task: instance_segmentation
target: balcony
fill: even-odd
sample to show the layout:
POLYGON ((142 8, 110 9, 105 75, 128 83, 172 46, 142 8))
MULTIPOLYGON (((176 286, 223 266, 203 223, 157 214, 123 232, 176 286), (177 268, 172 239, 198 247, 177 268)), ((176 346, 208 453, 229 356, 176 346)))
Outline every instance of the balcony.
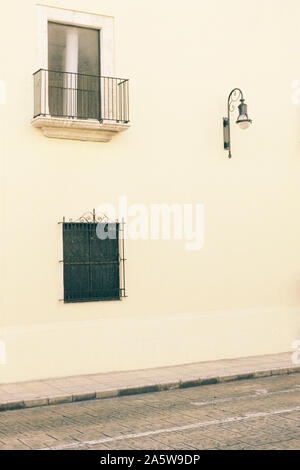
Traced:
POLYGON ((115 135, 126 130, 130 127, 129 122, 129 80, 118 78, 56 71, 41 69, 34 73, 34 117, 31 124, 35 127, 41 128, 45 136, 55 138, 108 142, 115 135))

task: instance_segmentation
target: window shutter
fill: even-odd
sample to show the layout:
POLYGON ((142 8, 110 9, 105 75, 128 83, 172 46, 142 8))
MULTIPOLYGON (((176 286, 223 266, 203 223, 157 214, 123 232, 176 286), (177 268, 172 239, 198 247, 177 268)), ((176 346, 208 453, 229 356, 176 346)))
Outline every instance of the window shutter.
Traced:
POLYGON ((64 271, 64 302, 71 302, 100 300, 111 300, 120 298, 119 235, 119 224, 100 224, 108 235, 115 235, 114 238, 99 239, 96 232, 98 223, 63 223, 64 271))
POLYGON ((91 268, 91 288, 97 298, 110 298, 112 299, 120 297, 119 284, 119 224, 103 223, 99 223, 105 233, 107 233, 107 238, 103 240, 99 239, 96 233, 97 224, 90 224, 93 226, 91 232, 91 248, 90 252, 91 268), (109 235, 115 236, 110 239, 109 235))

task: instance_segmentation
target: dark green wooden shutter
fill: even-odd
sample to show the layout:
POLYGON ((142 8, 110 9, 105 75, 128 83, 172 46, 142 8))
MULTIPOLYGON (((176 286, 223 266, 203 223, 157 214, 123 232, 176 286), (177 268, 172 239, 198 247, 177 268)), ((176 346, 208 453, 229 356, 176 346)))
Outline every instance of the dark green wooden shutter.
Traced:
POLYGON ((97 227, 97 223, 63 223, 64 274, 64 302, 71 302, 100 300, 111 300, 120 298, 119 246, 119 224, 103 224, 102 227, 110 234, 114 233, 116 237, 112 239, 108 237, 103 240, 99 239, 96 232, 97 227))
POLYGON ((91 236, 91 247, 90 251, 91 269, 91 288, 97 297, 106 298, 119 298, 120 294, 119 289, 119 233, 118 235, 119 228, 118 224, 100 224, 107 235, 116 236, 112 239, 108 237, 103 240, 99 239, 96 233, 97 224, 90 224, 93 225, 91 236))

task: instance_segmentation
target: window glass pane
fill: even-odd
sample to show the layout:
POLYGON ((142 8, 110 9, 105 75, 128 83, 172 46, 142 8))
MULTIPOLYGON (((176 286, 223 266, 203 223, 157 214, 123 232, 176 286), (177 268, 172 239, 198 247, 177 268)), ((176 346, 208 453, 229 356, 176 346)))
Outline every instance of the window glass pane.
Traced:
POLYGON ((100 119, 100 100, 100 65, 99 42, 99 31, 94 29, 66 25, 50 22, 48 22, 48 79, 49 111, 51 116, 64 116, 73 118, 88 119, 100 119))
POLYGON ((64 71, 64 62, 66 45, 66 41, 65 26, 53 23, 48 23, 48 66, 49 70, 60 71, 64 71))
POLYGON ((48 66, 49 70, 55 70, 65 72, 82 73, 84 74, 99 75, 99 31, 92 29, 72 26, 49 22, 48 25, 48 66))
POLYGON ((78 28, 78 47, 78 73, 85 74, 96 75, 100 75, 99 66, 99 31, 91 29, 83 28, 78 28))

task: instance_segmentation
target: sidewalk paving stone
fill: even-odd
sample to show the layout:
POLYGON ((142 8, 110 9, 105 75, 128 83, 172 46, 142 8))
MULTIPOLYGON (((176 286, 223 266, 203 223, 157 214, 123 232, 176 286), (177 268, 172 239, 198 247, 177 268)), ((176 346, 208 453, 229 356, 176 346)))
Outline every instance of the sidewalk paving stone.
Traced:
POLYGON ((256 377, 266 377, 272 375, 280 375, 300 372, 300 365, 292 364, 292 352, 278 354, 204 362, 131 371, 124 371, 58 378, 28 382, 0 384, 0 411, 22 408, 26 408, 79 401, 106 398, 181 388, 239 380, 256 377))

